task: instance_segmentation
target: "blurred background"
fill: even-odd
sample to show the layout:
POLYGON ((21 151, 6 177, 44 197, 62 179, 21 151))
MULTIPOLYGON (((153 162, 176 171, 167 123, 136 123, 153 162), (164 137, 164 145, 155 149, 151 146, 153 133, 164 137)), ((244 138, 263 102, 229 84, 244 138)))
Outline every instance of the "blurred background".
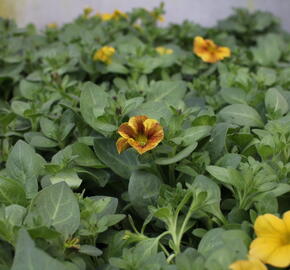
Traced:
MULTIPOLYGON (((60 25, 70 21, 82 13, 83 8, 88 7, 92 7, 94 12, 103 13, 112 12, 115 8, 124 11, 129 11, 135 7, 142 7, 150 9, 159 5, 160 0, 47 0, 0 0, 0 16, 7 18, 14 18, 19 26, 24 26, 29 23, 35 23, 40 29, 49 23, 57 23, 60 25)), ((214 26, 217 20, 225 18, 232 13, 232 8, 237 7, 244 7, 252 11, 258 10, 269 11, 280 18, 284 29, 290 32, 290 0, 201 0, 164 0, 166 13, 164 23, 173 22, 179 22, 188 19, 204 26, 214 26)))

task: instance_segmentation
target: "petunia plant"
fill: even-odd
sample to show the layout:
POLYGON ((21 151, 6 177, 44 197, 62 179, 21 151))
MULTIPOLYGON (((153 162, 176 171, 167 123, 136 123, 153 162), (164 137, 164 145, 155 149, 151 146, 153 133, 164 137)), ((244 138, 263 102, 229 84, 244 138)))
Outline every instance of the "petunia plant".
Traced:
POLYGON ((0 270, 46 269, 57 270, 140 270, 272 270, 289 268, 290 132, 290 69, 287 64, 290 59, 290 35, 280 27, 278 18, 266 12, 236 9, 232 15, 209 28, 187 21, 180 23, 165 23, 164 5, 152 9, 136 8, 126 13, 120 9, 106 14, 87 6, 75 20, 62 26, 51 21, 43 30, 31 24, 20 29, 13 21, 0 19, 0 270))

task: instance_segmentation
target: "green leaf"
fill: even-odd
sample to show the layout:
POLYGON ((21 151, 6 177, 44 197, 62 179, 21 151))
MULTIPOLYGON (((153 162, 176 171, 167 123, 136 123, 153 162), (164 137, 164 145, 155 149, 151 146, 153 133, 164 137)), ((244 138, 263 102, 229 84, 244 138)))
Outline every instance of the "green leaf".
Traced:
POLYGON ((239 258, 247 257, 246 256, 248 249, 247 247, 250 243, 250 239, 246 232, 239 230, 230 230, 226 231, 221 228, 216 228, 207 232, 203 237, 198 246, 198 250, 200 254, 207 258, 206 265, 212 264, 210 268, 207 267, 206 269, 211 269, 217 263, 223 266, 221 269, 227 269, 230 263, 239 258))
POLYGON ((80 250, 79 248, 78 252, 81 253, 91 256, 96 257, 100 257, 98 256, 102 255, 102 251, 99 249, 93 246, 89 245, 81 245, 80 250))
POLYGON ((53 139, 53 140, 57 140, 58 138, 58 126, 51 120, 45 117, 41 117, 40 121, 40 125, 42 133, 47 137, 53 139))
POLYGON ((43 251, 36 247, 34 242, 30 237, 26 230, 21 229, 18 234, 17 242, 15 251, 15 255, 13 263, 11 270, 40 270, 38 269, 47 270, 67 270, 67 268, 60 262, 53 258, 43 251))
POLYGON ((27 204, 26 195, 23 185, 19 182, 15 180, 7 178, 0 176, 0 204, 10 205, 11 204, 17 204, 25 206, 27 204))
POLYGON ((265 86, 269 86, 275 83, 276 82, 277 72, 273 69, 263 67, 259 67, 257 73, 256 78, 258 82, 264 84, 265 86))
POLYGON ((120 74, 128 74, 128 70, 125 66, 120 63, 113 61, 113 62, 106 66, 106 70, 109 72, 120 74))
POLYGON ((23 222, 23 220, 26 214, 27 210, 22 206, 15 204, 11 204, 5 208, 5 215, 7 222, 14 226, 21 226, 23 222))
POLYGON ((148 101, 148 102, 141 104, 137 109, 132 111, 129 115, 131 117, 137 115, 145 115, 149 117, 150 118, 160 121, 161 118, 164 118, 165 120, 169 120, 172 113, 169 108, 165 103, 161 102, 148 101))
POLYGON ((207 166, 206 169, 209 173, 222 183, 232 185, 237 188, 239 188, 240 185, 243 181, 243 179, 239 172, 235 169, 231 168, 224 168, 216 166, 207 166))
POLYGON ((46 136, 43 136, 41 132, 26 132, 24 135, 25 140, 32 146, 38 148, 53 148, 58 146, 58 143, 55 141, 45 137, 46 136))
POLYGON ((254 59, 256 62, 263 66, 272 65, 276 65, 280 58, 282 54, 283 49, 284 45, 285 47, 283 39, 280 34, 269 33, 267 34, 262 36, 258 38, 258 46, 251 49, 254 59))
POLYGON ((151 84, 149 89, 148 100, 156 102, 165 102, 166 104, 174 106, 179 104, 180 100, 182 100, 185 94, 186 90, 186 83, 183 81, 159 81, 151 84))
POLYGON ((181 253, 176 256, 176 265, 178 270, 205 270, 205 260, 195 249, 191 248, 187 248, 184 252, 181 253))
POLYGON ((135 150, 129 149, 120 154, 117 153, 115 142, 110 139, 100 138, 102 139, 94 139, 94 149, 96 154, 99 159, 113 171, 118 175, 126 179, 130 178, 131 174, 140 164, 138 160, 138 155, 135 150))
POLYGON ((62 182, 49 186, 40 191, 34 199, 33 199, 29 208, 29 211, 25 221, 26 224, 33 227, 33 220, 41 218, 41 224, 47 226, 47 227, 52 226, 59 232, 64 234, 65 238, 71 235, 78 229, 80 222, 80 212, 78 202, 75 196, 71 190, 66 183, 62 182))
POLYGON ((193 141, 197 141, 200 140, 205 137, 209 136, 212 128, 211 126, 195 126, 185 130, 183 134, 178 137, 171 139, 174 143, 179 144, 183 143, 183 145, 187 146, 191 144, 192 144, 193 141))
POLYGON ((100 132, 111 132, 116 130, 116 126, 109 123, 106 123, 98 118, 105 114, 105 109, 108 103, 109 95, 100 87, 96 85, 91 82, 88 82, 83 85, 80 98, 80 110, 85 122, 91 126, 94 129, 100 132))
POLYGON ((68 168, 59 172, 53 176, 49 178, 50 182, 53 184, 55 184, 61 182, 65 182, 69 187, 73 188, 77 188, 81 185, 82 181, 82 179, 80 179, 78 175, 74 170, 75 169, 68 168))
POLYGON ((211 137, 207 146, 210 156, 213 161, 215 161, 219 158, 226 152, 227 152, 226 141, 228 131, 231 126, 230 124, 226 123, 218 123, 217 125, 213 127, 211 134, 211 137))
POLYGON ((221 95, 226 102, 230 104, 247 104, 246 99, 246 92, 243 90, 239 88, 225 88, 220 91, 220 93, 221 95))
POLYGON ((41 90, 41 85, 38 83, 32 82, 25 80, 21 80, 20 85, 19 83, 19 88, 21 95, 27 99, 32 100, 34 99, 39 90, 41 90))
POLYGON ((256 110, 249 106, 244 104, 234 104, 225 107, 219 112, 219 116, 225 121, 230 123, 239 125, 243 126, 256 127, 263 127, 264 125, 262 120, 260 116, 256 110))
POLYGON ((6 165, 7 172, 10 177, 20 182, 24 185, 26 192, 28 198, 32 198, 36 194, 38 190, 38 186, 37 179, 45 163, 45 162, 41 156, 35 153, 34 149, 22 140, 19 140, 14 146, 8 157, 6 165))
POLYGON ((96 157, 94 153, 89 146, 85 145, 86 144, 76 142, 70 146, 72 150, 72 155, 75 156, 74 161, 75 162, 80 166, 89 167, 99 168, 103 168, 104 166, 96 157))
POLYGON ((12 111, 16 114, 20 116, 24 117, 25 111, 30 110, 31 108, 30 104, 26 102, 20 101, 14 100, 16 101, 12 101, 11 106, 12 111))
POLYGON ((276 88, 271 88, 266 92, 265 99, 265 105, 268 112, 269 113, 278 113, 281 115, 283 115, 287 113, 289 108, 288 107, 288 103, 286 99, 280 93, 276 88))
POLYGON ((159 165, 167 165, 172 164, 178 162, 187 157, 194 151, 198 144, 199 143, 195 142, 194 143, 188 146, 175 155, 175 156, 167 158, 159 158, 155 160, 155 163, 159 165))
POLYGON ((213 181, 210 179, 202 175, 198 175, 195 179, 191 187, 194 191, 195 192, 206 192, 207 196, 205 201, 206 205, 204 205, 202 209, 205 211, 210 213, 222 219, 222 214, 220 210, 220 206, 221 194, 219 186, 213 181))
POLYGON ((155 203, 158 196, 161 185, 161 180, 155 175, 145 171, 137 170, 132 173, 129 181, 128 192, 129 198, 131 203, 134 207, 140 214, 145 216, 148 212, 147 207, 155 203))

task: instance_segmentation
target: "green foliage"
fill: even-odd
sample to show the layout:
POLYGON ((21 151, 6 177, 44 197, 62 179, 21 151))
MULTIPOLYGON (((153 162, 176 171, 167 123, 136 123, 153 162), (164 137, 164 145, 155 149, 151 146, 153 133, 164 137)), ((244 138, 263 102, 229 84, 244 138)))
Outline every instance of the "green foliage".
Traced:
POLYGON ((0 18, 0 269, 24 270, 28 269, 117 270, 227 270, 232 262, 247 258, 249 244, 254 239, 253 224, 257 216, 268 213, 279 215, 289 209, 290 175, 290 70, 288 63, 290 59, 290 36, 280 28, 278 19, 266 12, 249 12, 244 9, 236 9, 233 15, 219 22, 216 27, 206 28, 188 21, 161 27, 158 20, 164 12, 163 4, 151 11, 137 8, 117 19, 103 21, 100 16, 80 16, 73 21, 58 28, 47 28, 39 32, 32 24, 20 29, 11 21, 0 18), (146 115, 159 121, 164 130, 164 138, 157 147, 140 156, 132 147, 119 154, 116 148, 119 126, 135 115, 146 115), (231 49, 231 56, 217 63, 206 63, 193 53, 192 43, 196 36, 203 36, 231 49), (103 46, 112 46, 116 51, 109 64, 93 60, 94 53, 103 46), (172 50, 172 54, 160 55, 155 49, 161 46, 172 50))

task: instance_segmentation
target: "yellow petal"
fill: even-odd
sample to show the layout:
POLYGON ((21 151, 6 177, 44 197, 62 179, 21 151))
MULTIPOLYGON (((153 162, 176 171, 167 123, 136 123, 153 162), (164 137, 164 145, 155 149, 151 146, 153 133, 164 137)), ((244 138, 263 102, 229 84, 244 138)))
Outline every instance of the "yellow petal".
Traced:
POLYGON ((261 237, 254 240, 253 240, 250 246, 249 252, 249 256, 253 258, 259 259, 264 262, 265 262, 270 255, 278 248, 282 245, 281 241, 279 238, 267 237, 261 237))
POLYGON ((129 124, 128 126, 128 122, 124 122, 126 123, 121 124, 119 128, 118 127, 118 132, 122 137, 126 139, 133 138, 137 135, 134 130, 129 124))
POLYGON ((218 47, 217 52, 216 50, 217 55, 220 60, 224 59, 226 57, 230 57, 231 53, 230 49, 226 47, 218 47))
POLYGON ((146 116, 142 115, 140 116, 135 116, 130 118, 128 122, 128 125, 132 127, 132 128, 135 132, 137 134, 142 134, 144 133, 144 129, 143 122, 147 119, 149 118, 146 116))
POLYGON ((282 219, 279 218, 271 214, 266 214, 258 217, 255 222, 254 226, 255 232, 258 237, 278 237, 282 235, 283 234, 287 234, 287 229, 282 219))
POLYGON ((285 212, 283 216, 283 220, 285 224, 285 226, 286 226, 289 233, 290 233, 290 211, 286 211, 288 212, 285 212))
POLYGON ((164 47, 158 47, 154 49, 161 55, 164 55, 166 50, 164 47))
POLYGON ((280 268, 288 267, 290 264, 290 244, 277 248, 265 261, 266 263, 276 267, 282 267, 280 268))
POLYGON ((125 150, 130 147, 130 146, 127 141, 127 139, 121 137, 121 138, 118 139, 116 143, 117 150, 119 154, 125 150))
POLYGON ((143 124, 144 128, 144 133, 148 139, 149 141, 151 138, 152 137, 160 137, 162 141, 164 134, 163 129, 162 127, 157 120, 153 119, 146 119, 143 124))
POLYGON ((138 153, 142 155, 144 153, 147 151, 149 151, 145 149, 144 146, 140 145, 140 143, 135 140, 131 138, 129 139, 128 140, 128 144, 134 148, 138 153))
POLYGON ((263 263, 258 260, 239 260, 230 265, 229 268, 232 270, 267 270, 267 268, 263 263))
POLYGON ((205 52, 199 55, 205 63, 206 62, 210 63, 214 63, 218 61, 219 61, 219 60, 216 53, 212 52, 205 52))
POLYGON ((105 13, 101 15, 101 19, 104 21, 108 21, 112 19, 113 15, 108 13, 105 13))
POLYGON ((205 40, 200 36, 196 36, 194 40, 194 47, 201 47, 205 45, 205 40))

